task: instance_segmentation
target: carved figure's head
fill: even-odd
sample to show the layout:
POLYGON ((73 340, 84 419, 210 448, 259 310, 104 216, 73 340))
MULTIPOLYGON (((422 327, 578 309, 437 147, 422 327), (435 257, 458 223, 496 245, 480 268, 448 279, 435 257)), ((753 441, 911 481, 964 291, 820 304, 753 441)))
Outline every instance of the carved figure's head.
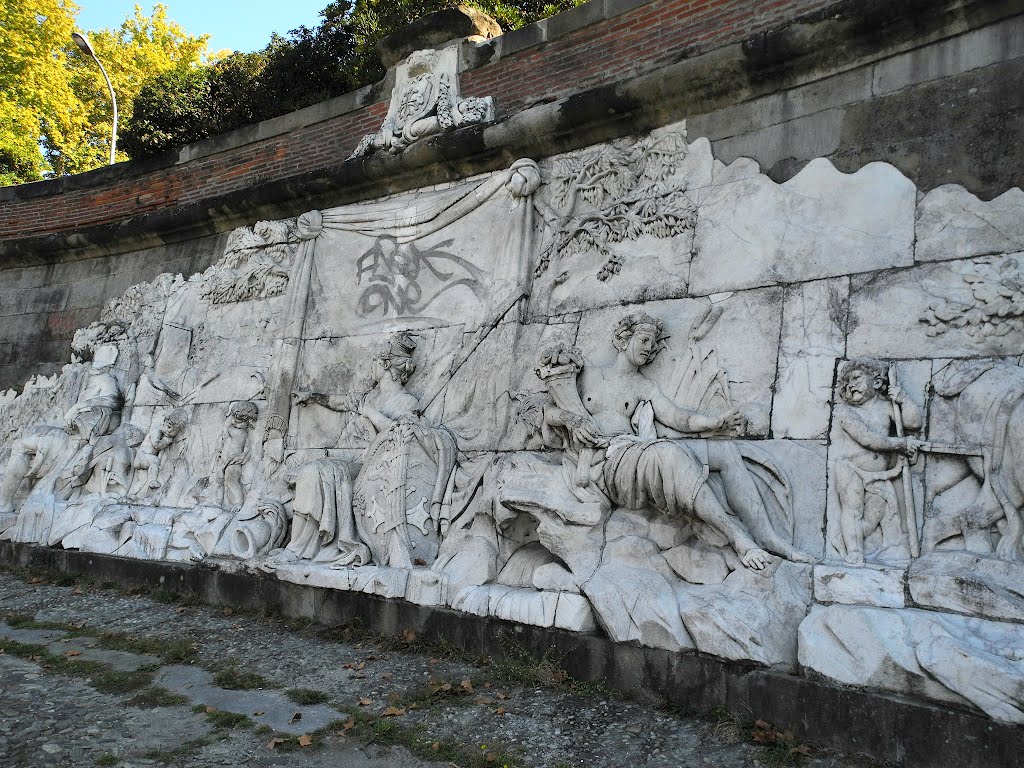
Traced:
MULTIPOLYGON (((84 328, 77 330, 74 335, 71 346, 73 354, 81 361, 94 360, 98 350, 105 345, 115 345, 126 337, 126 325, 124 321, 114 319, 109 321, 97 321, 84 328)), ((109 364, 114 364, 111 360, 109 364)))
POLYGON ((413 359, 413 354, 417 346, 415 336, 408 332, 400 332, 395 334, 385 342, 376 356, 374 362, 382 369, 375 373, 375 378, 379 379, 385 371, 390 373, 391 377, 396 381, 402 384, 406 383, 415 371, 415 363, 413 359))
POLYGON ((258 418, 258 406, 254 403, 250 401, 237 401, 231 404, 228 414, 229 419, 235 426, 245 428, 251 428, 258 418))
POLYGON ((887 370, 884 364, 877 360, 865 359, 851 360, 839 374, 836 387, 838 393, 845 402, 852 405, 861 405, 868 402, 878 394, 884 394, 886 389, 886 378, 887 370))
POLYGON ((621 354, 625 354, 633 365, 642 366, 652 361, 664 346, 668 336, 664 331, 663 322, 644 312, 640 311, 627 314, 620 319, 613 330, 612 343, 621 354))
POLYGON ((188 421, 188 416, 187 411, 183 408, 179 407, 172 410, 165 415, 162 421, 162 431, 165 436, 170 437, 175 437, 183 430, 188 421))

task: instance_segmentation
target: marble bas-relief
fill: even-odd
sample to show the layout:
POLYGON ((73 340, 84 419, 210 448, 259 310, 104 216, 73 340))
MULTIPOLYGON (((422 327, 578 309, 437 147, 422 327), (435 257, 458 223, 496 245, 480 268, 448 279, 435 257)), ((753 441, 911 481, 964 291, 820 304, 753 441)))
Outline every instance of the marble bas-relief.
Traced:
MULTIPOLYGON (((72 361, 62 373, 0 397, 0 538, 121 556, 229 566, 300 584, 366 593, 679 652, 693 652, 971 708, 1004 722, 1024 723, 1021 623, 1024 619, 1024 381, 1020 243, 1011 224, 1024 217, 1019 189, 984 204, 955 187, 922 195, 896 168, 877 163, 848 175, 817 159, 789 182, 776 184, 751 161, 718 162, 705 139, 687 142, 683 125, 653 132, 451 183, 235 230, 210 269, 191 277, 163 275, 107 303, 99 320, 75 335, 72 361), (1003 224, 993 229, 974 220, 987 210, 1003 224)), ((471 119, 487 119, 489 104, 458 98, 450 51, 413 55, 401 66, 388 120, 361 150, 394 152, 471 119)))

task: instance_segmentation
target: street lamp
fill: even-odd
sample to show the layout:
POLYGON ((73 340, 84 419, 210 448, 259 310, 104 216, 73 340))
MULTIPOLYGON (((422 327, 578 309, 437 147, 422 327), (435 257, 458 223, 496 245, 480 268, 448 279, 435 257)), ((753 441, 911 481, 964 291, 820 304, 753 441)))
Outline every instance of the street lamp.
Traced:
POLYGON ((71 37, 76 46, 84 53, 92 57, 96 62, 106 82, 110 94, 113 111, 113 120, 109 164, 113 165, 115 161, 118 121, 118 111, 115 93, 110 79, 86 36, 77 32, 73 32, 71 37))

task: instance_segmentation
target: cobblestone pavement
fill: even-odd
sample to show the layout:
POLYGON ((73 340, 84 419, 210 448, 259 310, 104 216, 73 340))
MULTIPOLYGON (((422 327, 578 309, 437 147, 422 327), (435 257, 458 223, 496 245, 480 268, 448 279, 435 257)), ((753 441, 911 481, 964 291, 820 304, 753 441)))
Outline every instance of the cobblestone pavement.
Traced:
POLYGON ((231 610, 184 604, 70 581, 67 577, 4 572, 0 582, 0 766, 55 768, 65 766, 330 766, 340 768, 432 768, 444 766, 551 768, 619 766, 752 768, 785 765, 837 768, 874 765, 834 754, 802 756, 800 742, 770 729, 764 733, 785 742, 768 748, 751 743, 751 726, 733 717, 705 718, 683 717, 570 681, 554 665, 523 660, 474 660, 418 642, 409 632, 403 639, 373 638, 355 631, 232 614, 231 610))

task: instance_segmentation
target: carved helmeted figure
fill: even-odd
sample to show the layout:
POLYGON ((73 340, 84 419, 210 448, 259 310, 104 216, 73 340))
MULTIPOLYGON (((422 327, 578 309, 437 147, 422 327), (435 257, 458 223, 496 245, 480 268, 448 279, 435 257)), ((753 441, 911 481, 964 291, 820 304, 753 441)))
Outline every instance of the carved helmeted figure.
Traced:
POLYGON ((660 350, 664 337, 661 322, 642 312, 628 314, 617 323, 612 340, 619 354, 610 366, 581 368, 572 386, 549 387, 555 403, 544 410, 544 425, 561 430, 567 436, 566 448, 579 454, 577 476, 588 475, 615 504, 630 509, 655 508, 671 516, 686 516, 726 537, 746 567, 759 570, 771 562, 767 550, 786 558, 807 562, 814 561, 775 531, 737 450, 727 441, 701 441, 702 457, 683 441, 657 438, 655 422, 685 434, 697 434, 726 428, 741 431, 744 419, 734 408, 717 414, 685 409, 673 402, 655 381, 644 375, 640 369, 652 361, 660 350), (727 499, 734 515, 722 504, 706 482, 710 470, 721 473, 727 499))
POLYGON ((89 479, 94 448, 99 438, 112 433, 119 426, 123 396, 119 382, 112 370, 118 355, 117 346, 110 344, 96 348, 86 382, 76 402, 64 415, 62 427, 41 425, 31 429, 29 434, 15 442, 0 487, 0 515, 13 513, 17 493, 24 480, 33 481, 60 469, 60 476, 55 478, 53 492, 65 500, 89 479))
POLYGON ((375 387, 363 395, 330 396, 317 393, 295 393, 298 404, 315 403, 334 411, 360 414, 368 426, 372 440, 362 458, 361 467, 342 459, 325 458, 303 466, 297 474, 292 527, 284 552, 273 556, 276 560, 310 559, 340 567, 374 564, 411 569, 417 560, 433 560, 437 545, 436 523, 447 482, 455 462, 455 443, 448 431, 434 427, 418 415, 419 401, 404 386, 416 368, 412 356, 417 344, 411 335, 400 332, 387 341, 371 363, 375 387), (409 481, 414 463, 424 470, 420 488, 409 481), (409 462, 412 451, 418 453, 420 461, 409 462))
MULTIPOLYGON (((900 427, 916 433, 923 425, 920 409, 899 386, 886 386, 886 368, 876 361, 859 360, 849 363, 839 376, 836 391, 843 402, 836 405, 834 419, 839 431, 832 448, 833 456, 832 469, 840 506, 839 535, 832 543, 848 564, 861 566, 866 559, 887 561, 910 558, 905 517, 901 515, 894 481, 907 469, 905 462, 892 460, 897 454, 913 459, 923 442, 912 437, 892 436, 897 410, 901 420, 900 427)), ((911 499, 903 499, 903 505, 911 504, 911 499)))

